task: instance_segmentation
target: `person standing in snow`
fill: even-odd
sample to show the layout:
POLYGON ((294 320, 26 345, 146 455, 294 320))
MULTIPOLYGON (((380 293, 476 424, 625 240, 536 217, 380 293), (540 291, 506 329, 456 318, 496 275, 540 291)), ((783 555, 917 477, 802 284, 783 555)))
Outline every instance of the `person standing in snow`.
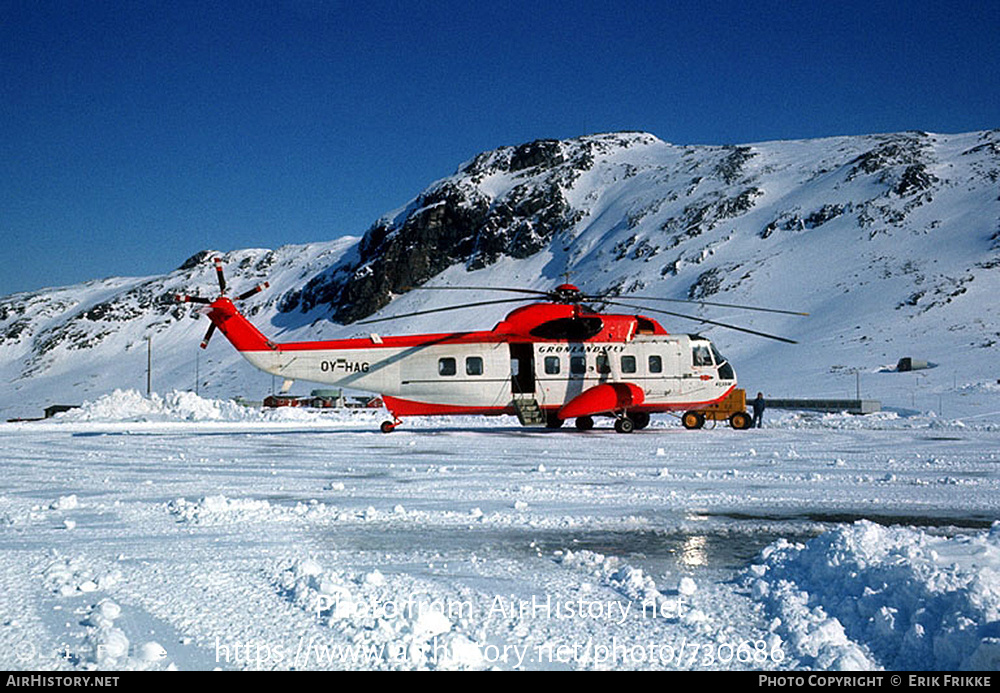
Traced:
POLYGON ((765 408, 765 401, 762 392, 758 392, 755 398, 752 402, 752 406, 754 419, 754 423, 755 427, 760 428, 762 427, 762 419, 765 408))

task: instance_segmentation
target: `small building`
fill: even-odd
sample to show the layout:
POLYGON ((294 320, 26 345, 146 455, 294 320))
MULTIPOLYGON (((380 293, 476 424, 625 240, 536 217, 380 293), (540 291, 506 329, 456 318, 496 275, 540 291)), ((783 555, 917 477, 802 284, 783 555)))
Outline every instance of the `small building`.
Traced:
POLYGON ((57 414, 72 410, 73 409, 79 408, 79 405, 51 405, 44 409, 44 418, 51 418, 57 414))
POLYGON ((851 414, 862 415, 881 412, 881 404, 880 400, 858 399, 816 399, 766 398, 766 405, 770 408, 792 410, 815 411, 830 413, 846 412, 851 414))
POLYGON ((929 361, 908 357, 902 357, 897 364, 897 372, 907 372, 909 371, 926 369, 930 367, 929 361))
POLYGON ((310 406, 318 408, 340 408, 345 406, 345 401, 341 389, 314 389, 310 395, 310 406))
POLYGON ((308 401, 302 399, 297 396, 287 395, 270 395, 263 400, 263 406, 271 408, 286 407, 297 407, 308 406, 308 401))

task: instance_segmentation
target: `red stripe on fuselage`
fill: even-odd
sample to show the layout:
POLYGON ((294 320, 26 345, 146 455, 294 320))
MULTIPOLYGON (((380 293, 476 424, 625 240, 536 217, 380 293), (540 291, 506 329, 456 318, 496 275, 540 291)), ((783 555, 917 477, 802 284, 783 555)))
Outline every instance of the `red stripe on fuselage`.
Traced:
MULTIPOLYGON (((381 396, 386 408, 395 417, 412 416, 459 415, 512 415, 516 413, 513 407, 473 407, 415 401, 385 395, 381 396)), ((696 402, 682 402, 663 404, 645 404, 628 408, 628 411, 639 411, 647 413, 664 413, 674 411, 683 411, 706 408, 727 398, 736 386, 734 385, 719 397, 711 400, 696 402)), ((562 405, 544 406, 540 407, 544 411, 558 411, 562 405)))
POLYGON ((386 408, 394 417, 410 416, 457 415, 488 415, 515 414, 513 407, 470 407, 455 405, 429 403, 403 399, 390 396, 381 396, 386 408))

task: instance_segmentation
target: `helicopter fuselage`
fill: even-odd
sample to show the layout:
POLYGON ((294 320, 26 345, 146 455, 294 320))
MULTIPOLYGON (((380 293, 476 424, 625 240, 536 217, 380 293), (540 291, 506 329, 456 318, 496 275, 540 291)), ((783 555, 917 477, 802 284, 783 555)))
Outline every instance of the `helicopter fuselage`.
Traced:
POLYGON ((659 323, 645 316, 595 313, 575 304, 537 303, 516 309, 490 331, 368 337, 318 342, 272 343, 253 327, 225 297, 211 304, 208 316, 253 366, 287 380, 306 380, 381 394, 387 407, 395 417, 448 414, 514 414, 519 400, 531 399, 550 419, 597 415, 621 416, 629 412, 650 413, 699 409, 724 399, 736 386, 736 373, 708 340, 696 335, 668 334, 659 323))

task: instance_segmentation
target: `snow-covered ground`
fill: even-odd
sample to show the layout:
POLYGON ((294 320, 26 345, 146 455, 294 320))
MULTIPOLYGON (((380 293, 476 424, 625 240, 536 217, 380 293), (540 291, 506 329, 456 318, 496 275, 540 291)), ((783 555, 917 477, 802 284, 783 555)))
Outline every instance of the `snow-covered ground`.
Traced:
MULTIPOLYGON (((0 667, 19 669, 283 669, 538 668, 633 669, 998 669, 1000 652, 1000 436, 995 416, 960 419, 894 412, 866 417, 770 413, 765 429, 685 431, 668 418, 634 434, 520 429, 511 418, 414 419, 389 436, 376 432, 384 413, 261 412, 180 392, 148 399, 124 390, 45 422, 0 425, 4 485, 0 491, 0 667)), ((995 411, 997 392, 985 385, 965 391, 970 411, 995 411)))

